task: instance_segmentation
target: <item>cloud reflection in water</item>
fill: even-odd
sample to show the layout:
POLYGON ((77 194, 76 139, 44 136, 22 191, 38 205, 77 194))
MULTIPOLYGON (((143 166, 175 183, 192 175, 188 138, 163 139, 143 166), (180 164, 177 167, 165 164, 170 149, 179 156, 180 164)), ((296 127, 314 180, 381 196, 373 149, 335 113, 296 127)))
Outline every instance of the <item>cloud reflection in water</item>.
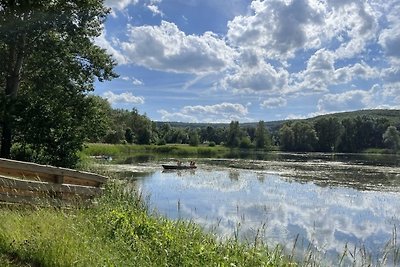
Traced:
POLYGON ((174 219, 190 219, 214 231, 223 238, 233 236, 235 232, 239 232, 241 238, 253 243, 256 235, 261 233, 267 244, 285 244, 290 250, 297 235, 302 244, 297 246, 305 248, 311 243, 319 251, 337 259, 347 245, 351 248, 363 246, 374 257, 378 257, 391 237, 394 227, 399 225, 399 220, 396 216, 400 213, 400 194, 396 192, 362 191, 351 187, 333 186, 321 186, 303 179, 299 182, 293 177, 283 177, 278 173, 265 170, 245 170, 219 167, 215 169, 208 168, 198 169, 195 173, 183 172, 178 176, 175 172, 166 173, 156 172, 137 182, 142 191, 151 195, 150 204, 162 214, 174 219))

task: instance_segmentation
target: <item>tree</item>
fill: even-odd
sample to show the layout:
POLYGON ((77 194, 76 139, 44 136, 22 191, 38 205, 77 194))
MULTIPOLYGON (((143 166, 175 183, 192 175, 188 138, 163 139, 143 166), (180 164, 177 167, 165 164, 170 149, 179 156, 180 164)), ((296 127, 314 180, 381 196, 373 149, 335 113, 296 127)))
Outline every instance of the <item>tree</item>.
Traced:
MULTIPOLYGON (((95 0, 69 1, 57 0, 52 1, 0 0, 0 57, 7 59, 0 67, 0 85, 4 102, 1 113, 1 123, 2 133, 0 157, 10 158, 12 142, 17 140, 25 145, 35 147, 37 154, 57 152, 62 157, 75 155, 76 151, 80 149, 84 140, 90 133, 80 130, 86 128, 85 124, 94 111, 91 107, 82 105, 92 105, 93 101, 87 100, 87 92, 94 90, 93 83, 96 77, 101 81, 110 79, 117 76, 113 71, 114 63, 110 56, 102 49, 93 44, 92 39, 100 34, 102 25, 108 13, 101 0, 95 0), (32 127, 31 132, 51 134, 41 138, 31 138, 25 132, 24 122, 32 127), (24 106, 31 111, 30 116, 22 112, 24 106), (33 116, 35 123, 28 123, 33 116), (52 126, 47 122, 57 123, 52 126)), ((62 165, 74 163, 67 160, 62 165)))
POLYGON ((336 148, 343 130, 343 127, 338 119, 333 117, 325 118, 327 117, 323 117, 316 120, 314 127, 318 138, 318 148, 320 151, 327 152, 335 151, 336 148))
POLYGON ((255 131, 255 144, 256 148, 264 148, 270 145, 270 139, 268 131, 265 126, 265 125, 264 121, 259 121, 259 122, 255 131))
POLYGON ((338 147, 338 151, 343 152, 356 152, 357 148, 356 149, 355 139, 357 135, 357 128, 353 118, 346 118, 342 120, 343 129, 344 129, 339 142, 338 147))
POLYGON ((286 124, 279 131, 281 146, 283 150, 292 151, 313 151, 317 142, 317 138, 316 133, 313 127, 309 123, 305 122, 296 121, 290 126, 286 124))
POLYGON ((399 150, 400 146, 400 135, 398 130, 393 126, 389 126, 383 135, 383 141, 389 148, 394 150, 396 152, 399 150))
POLYGON ((232 148, 234 147, 238 147, 240 144, 241 136, 241 132, 238 121, 232 121, 230 124, 228 132, 227 142, 226 144, 227 146, 232 148))
POLYGON ((279 131, 279 137, 280 145, 281 149, 285 151, 289 151, 294 150, 294 133, 290 126, 288 124, 284 124, 279 131))
POLYGON ((131 128, 127 128, 125 131, 125 139, 127 143, 132 144, 134 139, 134 135, 131 128))
POLYGON ((195 131, 194 129, 189 132, 189 145, 192 146, 198 146, 200 141, 199 138, 199 136, 196 130, 195 131))
POLYGON ((306 122, 302 122, 298 121, 292 125, 292 129, 294 134, 294 145, 295 151, 314 151, 318 140, 317 137, 316 133, 313 127, 313 126, 306 122))

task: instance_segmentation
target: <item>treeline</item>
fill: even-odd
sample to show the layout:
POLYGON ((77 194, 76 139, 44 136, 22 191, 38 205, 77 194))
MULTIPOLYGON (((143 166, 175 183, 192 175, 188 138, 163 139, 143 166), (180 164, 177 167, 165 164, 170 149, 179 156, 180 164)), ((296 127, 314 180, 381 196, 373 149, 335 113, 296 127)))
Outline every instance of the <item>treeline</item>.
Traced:
POLYGON ((341 120, 335 117, 328 117, 324 116, 317 119, 312 123, 305 121, 298 121, 284 124, 280 129, 278 135, 279 145, 283 151, 301 151, 307 152, 311 151, 332 152, 342 152, 353 153, 360 152, 369 148, 386 148, 398 151, 400 143, 399 131, 387 118, 375 118, 368 116, 364 116, 348 117, 341 120))
POLYGON ((234 120, 228 127, 215 127, 211 125, 200 127, 174 127, 167 123, 158 124, 150 120, 146 115, 140 115, 136 108, 131 111, 119 109, 112 109, 104 99, 102 106, 108 126, 103 131, 103 136, 97 135, 90 139, 91 142, 99 142, 115 144, 127 143, 128 144, 154 144, 158 145, 173 144, 188 144, 193 146, 197 146, 201 144, 208 144, 209 146, 220 145, 225 145, 229 147, 254 148, 268 148, 272 143, 272 138, 263 121, 259 122, 256 127, 240 127, 239 122, 234 120))
POLYGON ((168 123, 154 123, 145 115, 140 115, 135 108, 131 111, 123 110, 114 110, 109 107, 109 117, 111 122, 105 135, 99 140, 91 140, 97 142, 116 143, 155 144, 159 145, 170 144, 188 144, 194 146, 201 144, 208 144, 209 146, 222 145, 233 148, 246 148, 269 149, 278 147, 283 151, 306 152, 316 151, 323 152, 340 152, 355 153, 370 148, 390 149, 394 151, 398 150, 400 146, 400 141, 398 125, 393 125, 393 121, 383 117, 374 118, 368 115, 338 118, 334 116, 323 116, 310 120, 300 120, 287 122, 271 133, 262 120, 256 124, 246 124, 242 127, 238 121, 233 121, 228 125, 206 125, 202 124, 198 127, 188 126, 172 126, 168 123))

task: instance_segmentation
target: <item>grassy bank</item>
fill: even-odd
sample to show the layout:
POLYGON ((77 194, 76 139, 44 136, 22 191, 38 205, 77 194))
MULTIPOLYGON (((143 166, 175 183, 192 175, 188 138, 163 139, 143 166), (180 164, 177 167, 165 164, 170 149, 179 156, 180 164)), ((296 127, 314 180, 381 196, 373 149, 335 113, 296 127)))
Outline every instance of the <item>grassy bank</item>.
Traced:
POLYGON ((175 144, 159 146, 155 145, 147 145, 111 144, 91 143, 87 144, 83 152, 84 154, 92 156, 100 155, 121 156, 125 157, 136 154, 148 154, 148 153, 164 155, 189 156, 217 156, 229 152, 229 148, 222 146, 216 146, 212 147, 204 145, 195 147, 196 146, 183 145, 175 144))
POLYGON ((107 186, 104 196, 99 199, 97 204, 89 208, 77 207, 69 209, 37 208, 16 208, 2 207, 0 215, 0 266, 7 266, 285 266, 294 265, 283 255, 278 247, 271 250, 262 245, 258 246, 242 244, 234 240, 227 240, 221 243, 213 236, 205 233, 194 223, 179 221, 172 221, 150 214, 144 203, 136 193, 124 191, 115 182, 107 186))

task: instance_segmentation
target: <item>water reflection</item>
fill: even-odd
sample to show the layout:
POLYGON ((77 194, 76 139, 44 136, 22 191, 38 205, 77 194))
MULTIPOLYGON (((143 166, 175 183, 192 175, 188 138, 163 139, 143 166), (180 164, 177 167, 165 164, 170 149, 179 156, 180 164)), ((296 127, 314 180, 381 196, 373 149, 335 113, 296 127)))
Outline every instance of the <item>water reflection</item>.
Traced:
MULTIPOLYGON (((352 248, 357 247, 370 253, 374 263, 378 262, 383 254, 388 241, 393 237, 393 228, 400 226, 400 221, 397 216, 400 212, 399 168, 392 166, 373 166, 366 164, 344 163, 333 161, 322 161, 313 159, 301 162, 297 161, 264 161, 220 160, 201 165, 195 172, 189 171, 162 172, 159 168, 145 178, 137 181, 137 186, 145 193, 150 194, 150 204, 160 213, 174 219, 190 219, 217 233, 222 238, 237 235, 243 240, 254 242, 256 236, 261 237, 269 244, 285 244, 290 251, 297 237, 296 247, 299 251, 306 249, 311 245, 334 263, 338 263, 339 259, 346 247, 352 248)), ((347 261, 353 260, 348 256, 347 261)))

